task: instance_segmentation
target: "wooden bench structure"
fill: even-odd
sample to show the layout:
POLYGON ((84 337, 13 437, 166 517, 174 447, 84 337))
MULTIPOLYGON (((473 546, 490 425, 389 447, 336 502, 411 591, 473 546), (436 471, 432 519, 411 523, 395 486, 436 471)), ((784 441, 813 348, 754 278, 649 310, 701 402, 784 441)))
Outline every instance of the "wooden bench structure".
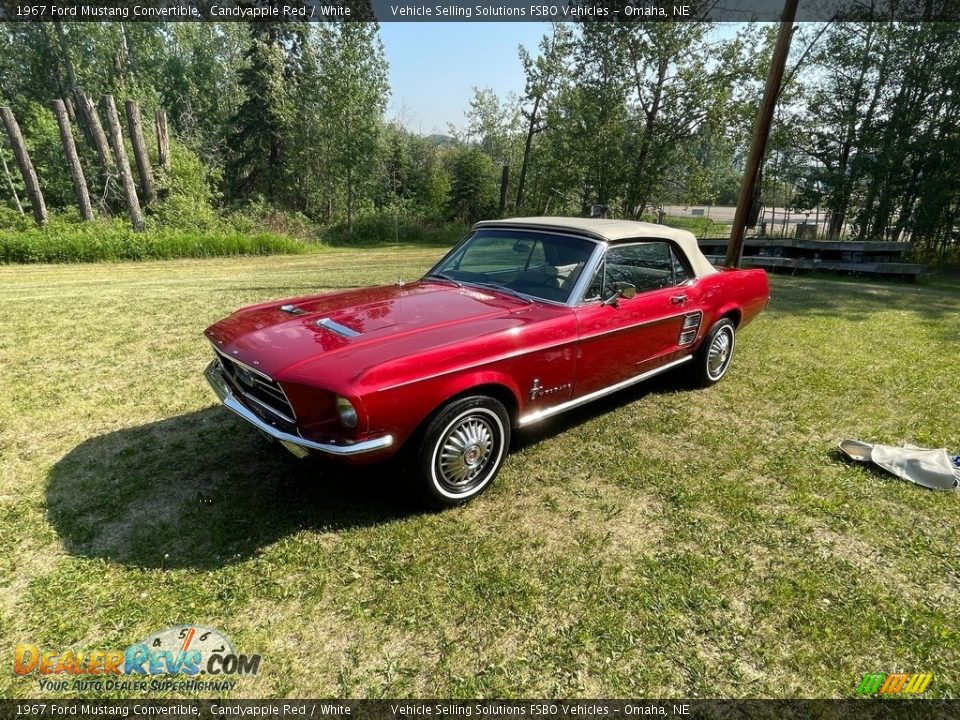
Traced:
MULTIPOLYGON (((749 237, 745 240, 742 262, 743 267, 758 267, 773 271, 790 272, 822 271, 865 275, 913 281, 926 272, 926 266, 918 263, 904 262, 904 255, 912 249, 912 244, 901 242, 873 242, 825 241, 791 238, 749 237)), ((724 263, 729 238, 698 238, 700 249, 711 263, 720 264, 724 263)))

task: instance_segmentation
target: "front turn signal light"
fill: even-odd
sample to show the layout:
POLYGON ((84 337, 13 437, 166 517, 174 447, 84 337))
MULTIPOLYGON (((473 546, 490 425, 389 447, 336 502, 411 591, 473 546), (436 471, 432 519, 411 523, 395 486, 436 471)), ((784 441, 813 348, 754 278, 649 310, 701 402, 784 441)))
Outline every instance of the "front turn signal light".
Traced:
POLYGON ((350 401, 346 398, 342 396, 337 396, 336 401, 337 412, 341 423, 345 428, 352 429, 356 428, 358 424, 358 416, 356 410, 350 401))

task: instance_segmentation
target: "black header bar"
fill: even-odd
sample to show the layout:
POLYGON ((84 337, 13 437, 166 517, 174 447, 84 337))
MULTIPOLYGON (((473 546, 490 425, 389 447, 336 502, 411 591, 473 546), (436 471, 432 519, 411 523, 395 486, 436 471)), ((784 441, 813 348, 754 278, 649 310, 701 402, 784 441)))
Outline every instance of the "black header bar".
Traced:
MULTIPOLYGON (((80 22, 136 21, 193 22, 201 21, 288 22, 342 22, 375 20, 379 22, 520 22, 655 21, 778 22, 784 0, 130 0, 0 0, 0 21, 14 22, 47 21, 80 22)), ((798 22, 847 21, 960 21, 960 2, 956 0, 801 0, 797 15, 798 22)))

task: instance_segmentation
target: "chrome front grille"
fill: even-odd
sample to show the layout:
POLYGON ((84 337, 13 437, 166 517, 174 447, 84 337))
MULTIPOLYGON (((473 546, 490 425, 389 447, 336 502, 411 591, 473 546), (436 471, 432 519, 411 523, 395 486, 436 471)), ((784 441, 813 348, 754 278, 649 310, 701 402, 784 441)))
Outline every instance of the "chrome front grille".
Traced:
POLYGON ((264 412, 269 416, 291 425, 295 424, 295 414, 281 386, 265 374, 218 352, 218 357, 224 372, 242 397, 253 410, 264 412))

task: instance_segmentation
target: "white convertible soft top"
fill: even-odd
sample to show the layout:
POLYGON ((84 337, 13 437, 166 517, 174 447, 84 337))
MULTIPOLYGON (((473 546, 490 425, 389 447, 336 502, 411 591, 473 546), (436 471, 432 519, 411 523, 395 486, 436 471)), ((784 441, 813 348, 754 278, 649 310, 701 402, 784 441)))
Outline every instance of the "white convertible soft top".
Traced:
POLYGON ((718 272, 703 255, 693 234, 687 231, 652 223, 622 220, 566 217, 523 217, 478 222, 474 227, 525 227, 549 230, 565 230, 587 235, 599 240, 612 243, 630 240, 665 239, 672 241, 684 252, 696 276, 700 277, 718 272))

